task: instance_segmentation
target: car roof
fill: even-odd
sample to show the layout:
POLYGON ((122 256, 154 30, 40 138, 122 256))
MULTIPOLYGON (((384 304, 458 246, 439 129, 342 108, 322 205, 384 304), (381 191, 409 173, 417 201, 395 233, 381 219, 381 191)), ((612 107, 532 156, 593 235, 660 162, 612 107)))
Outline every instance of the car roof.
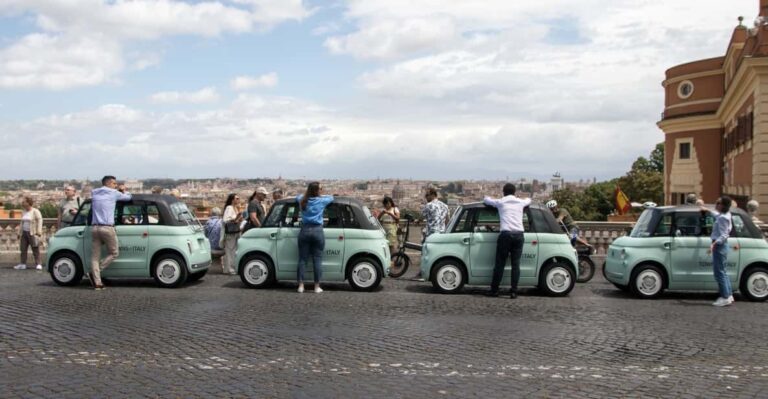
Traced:
MULTIPOLYGON (((476 208, 483 208, 488 206, 483 203, 484 202, 471 202, 473 203, 468 203, 460 205, 465 209, 476 208)), ((529 206, 531 208, 542 209, 546 209, 546 207, 540 203, 536 203, 532 202, 529 206)))
MULTIPOLYGON (((657 207, 648 209, 656 209, 662 212, 685 211, 699 211, 700 207, 701 206, 695 205, 681 204, 683 205, 670 205, 657 207)), ((738 214, 743 216, 748 214, 747 212, 740 208, 735 207, 731 207, 730 212, 738 214)), ((704 207, 714 210, 716 205, 710 204, 705 204, 704 207)))
MULTIPOLYGON (((141 201, 159 203, 168 205, 177 202, 182 202, 175 197, 170 195, 156 194, 132 194, 132 198, 131 201, 141 201)), ((90 202, 92 199, 88 199, 84 202, 90 202)))
MULTIPOLYGON (((361 207, 365 207, 364 203, 357 199, 351 197, 337 196, 334 199, 333 203, 340 204, 351 205, 361 207)), ((296 197, 290 197, 288 198, 284 198, 274 202, 275 204, 288 203, 296 203, 296 197)))

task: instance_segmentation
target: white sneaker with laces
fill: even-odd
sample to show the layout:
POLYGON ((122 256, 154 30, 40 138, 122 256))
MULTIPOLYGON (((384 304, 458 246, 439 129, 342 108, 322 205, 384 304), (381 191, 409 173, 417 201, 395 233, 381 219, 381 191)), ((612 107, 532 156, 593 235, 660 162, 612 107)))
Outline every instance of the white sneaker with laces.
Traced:
POLYGON ((37 264, 39 265, 36 265, 36 270, 40 271, 44 269, 43 268, 41 264, 37 264))
POLYGON ((729 301, 729 298, 724 298, 720 297, 713 303, 711 304, 714 306, 721 307, 730 305, 733 303, 729 301))
POLYGON ((317 293, 321 293, 324 291, 318 286, 317 285, 314 289, 314 292, 317 293))
POLYGON ((27 268, 26 264, 19 264, 13 267, 15 268, 13 269, 18 270, 23 270, 27 269, 27 268))

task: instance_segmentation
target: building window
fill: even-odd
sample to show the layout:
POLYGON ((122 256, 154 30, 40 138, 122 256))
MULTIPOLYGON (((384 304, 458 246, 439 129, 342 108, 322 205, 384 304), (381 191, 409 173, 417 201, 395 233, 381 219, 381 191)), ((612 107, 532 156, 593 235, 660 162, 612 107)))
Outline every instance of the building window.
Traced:
POLYGON ((682 159, 690 159, 691 154, 690 153, 690 149, 691 143, 687 142, 685 143, 680 143, 679 146, 679 158, 682 159))
POLYGON ((694 86, 692 82, 687 80, 682 82, 678 85, 677 91, 678 97, 682 99, 686 99, 688 98, 693 94, 694 90, 694 86))

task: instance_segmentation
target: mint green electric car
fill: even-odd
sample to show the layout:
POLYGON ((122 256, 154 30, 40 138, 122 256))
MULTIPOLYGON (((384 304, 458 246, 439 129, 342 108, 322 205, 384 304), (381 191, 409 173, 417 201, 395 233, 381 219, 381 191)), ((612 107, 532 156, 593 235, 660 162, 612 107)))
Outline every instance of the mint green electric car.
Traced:
MULTIPOLYGON (((390 253, 383 229, 367 207, 357 200, 338 196, 326 209, 323 216, 325 240, 325 251, 323 259, 323 281, 343 281, 348 280, 353 289, 360 291, 371 291, 378 287, 383 277, 387 275, 390 263, 390 253)), ((256 288, 267 286, 279 280, 289 280, 296 281, 298 260, 298 235, 302 224, 298 204, 294 197, 277 201, 270 210, 262 227, 249 230, 238 240, 236 262, 241 279, 246 286, 256 288)), ((311 281, 313 274, 312 260, 307 263, 305 274, 306 281, 311 281)))
MULTIPOLYGON (((665 289, 685 291, 717 291, 717 285, 713 277, 710 234, 715 219, 709 212, 701 212, 700 208, 692 206, 664 206, 645 210, 639 218, 630 235, 616 239, 609 248, 604 269, 604 277, 622 290, 630 291, 640 298, 657 298, 665 289)), ((765 301, 768 297, 768 245, 760 230, 752 221, 749 215, 741 209, 732 209, 732 231, 727 242, 729 249, 726 265, 727 272, 735 289, 752 301, 765 301)))
MULTIPOLYGON (((428 277, 437 291, 443 293, 454 293, 460 291, 465 284, 490 286, 495 260, 496 244, 500 229, 500 222, 497 209, 480 203, 464 205, 455 212, 444 234, 433 234, 429 236, 422 247, 421 269, 422 276, 428 277)), ((578 273, 578 262, 577 255, 568 238, 548 209, 538 204, 533 204, 525 208, 523 220, 525 241, 520 266, 519 287, 537 287, 546 294, 552 296, 565 296, 573 289, 578 273)), ((501 285, 509 284, 511 273, 511 264, 508 260, 501 285)))
MULTIPOLYGON (((188 210, 186 205, 171 196, 161 195, 135 194, 130 202, 117 202, 115 213, 115 225, 119 246, 119 256, 102 273, 103 278, 153 278, 160 287, 178 287, 186 281, 196 281, 205 275, 211 263, 210 245, 197 219, 188 210)), ((48 242, 47 267, 54 282, 65 287, 80 284, 85 272, 91 271, 91 229, 89 225, 91 202, 87 199, 80 207, 73 224, 58 231, 48 242)), ((102 258, 106 255, 102 248, 102 258)))

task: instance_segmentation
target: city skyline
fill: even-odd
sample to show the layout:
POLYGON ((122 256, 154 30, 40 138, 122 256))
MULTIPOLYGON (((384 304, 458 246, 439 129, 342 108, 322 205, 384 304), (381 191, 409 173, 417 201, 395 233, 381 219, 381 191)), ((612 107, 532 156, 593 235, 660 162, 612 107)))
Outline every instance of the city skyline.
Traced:
POLYGON ((655 125, 665 102, 659 86, 667 66, 721 54, 740 14, 750 23, 756 14, 753 0, 725 2, 684 0, 675 3, 588 0, 575 4, 561 0, 527 3, 491 0, 475 3, 380 1, 223 0, 202 2, 136 0, 129 2, 82 0, 59 2, 10 0, 0 4, 0 157, 16 167, 0 169, 0 179, 45 178, 109 174, 130 178, 228 176, 239 178, 263 175, 313 179, 391 177, 440 180, 495 179, 517 176, 545 179, 557 170, 573 178, 605 180, 625 174, 638 156, 647 156, 664 135, 655 125))

